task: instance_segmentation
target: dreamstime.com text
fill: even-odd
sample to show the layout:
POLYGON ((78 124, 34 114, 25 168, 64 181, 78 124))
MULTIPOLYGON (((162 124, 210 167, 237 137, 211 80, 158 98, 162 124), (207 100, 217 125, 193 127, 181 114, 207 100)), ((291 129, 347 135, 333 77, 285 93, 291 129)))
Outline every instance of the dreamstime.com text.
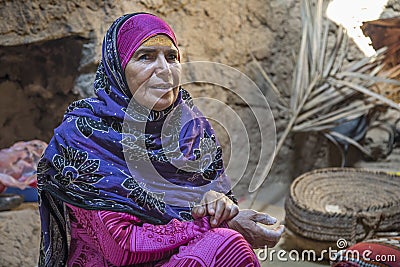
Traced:
POLYGON ((282 249, 278 250, 274 249, 271 249, 266 246, 262 249, 257 250, 256 253, 258 259, 263 262, 266 261, 271 261, 269 262, 278 261, 284 262, 291 261, 295 262, 306 261, 314 262, 323 261, 328 259, 331 261, 335 261, 339 259, 354 259, 358 261, 371 262, 371 261, 382 262, 396 262, 396 255, 388 254, 374 255, 371 250, 366 250, 362 252, 355 250, 342 250, 347 246, 343 246, 344 243, 347 243, 344 239, 340 239, 337 243, 339 249, 333 249, 330 247, 320 252, 316 252, 315 250, 305 250, 301 251, 293 250, 287 251, 282 249))

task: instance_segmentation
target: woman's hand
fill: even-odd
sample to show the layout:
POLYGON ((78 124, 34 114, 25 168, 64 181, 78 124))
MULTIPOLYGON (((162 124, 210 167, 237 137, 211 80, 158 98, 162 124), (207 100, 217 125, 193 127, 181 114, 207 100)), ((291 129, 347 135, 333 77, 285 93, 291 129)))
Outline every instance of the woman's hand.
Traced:
POLYGON ((220 225, 223 221, 227 221, 235 217, 239 213, 239 209, 237 205, 225 195, 225 194, 210 190, 210 191, 206 192, 203 197, 199 205, 194 207, 192 210, 192 215, 195 219, 206 216, 210 216, 210 223, 212 227, 216 227, 220 225))
POLYGON ((258 212, 254 210, 244 209, 239 212, 237 216, 228 221, 227 221, 229 228, 233 229, 242 234, 245 239, 251 244, 254 249, 265 247, 263 246, 273 247, 277 244, 284 230, 284 226, 282 225, 274 229, 268 229, 258 224, 261 223, 267 225, 271 225, 275 224, 277 220, 265 213, 258 212))

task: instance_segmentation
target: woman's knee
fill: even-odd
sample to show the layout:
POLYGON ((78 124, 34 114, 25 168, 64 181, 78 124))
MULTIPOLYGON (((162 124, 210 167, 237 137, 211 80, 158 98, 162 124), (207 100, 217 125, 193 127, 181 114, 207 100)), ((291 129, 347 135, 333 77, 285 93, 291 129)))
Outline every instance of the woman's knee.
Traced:
POLYGON ((216 228, 215 231, 216 232, 225 239, 224 243, 218 248, 218 252, 216 255, 216 262, 215 266, 259 266, 258 262, 252 249, 250 245, 244 238, 241 234, 234 230, 226 228, 216 228))

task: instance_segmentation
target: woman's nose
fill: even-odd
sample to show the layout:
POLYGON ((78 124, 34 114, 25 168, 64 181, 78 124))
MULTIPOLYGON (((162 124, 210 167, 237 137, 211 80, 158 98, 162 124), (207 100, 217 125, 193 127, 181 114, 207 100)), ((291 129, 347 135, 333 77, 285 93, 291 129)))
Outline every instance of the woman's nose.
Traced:
POLYGON ((163 54, 161 54, 157 57, 156 68, 156 75, 161 77, 162 78, 169 78, 169 76, 171 73, 170 66, 168 62, 163 54))

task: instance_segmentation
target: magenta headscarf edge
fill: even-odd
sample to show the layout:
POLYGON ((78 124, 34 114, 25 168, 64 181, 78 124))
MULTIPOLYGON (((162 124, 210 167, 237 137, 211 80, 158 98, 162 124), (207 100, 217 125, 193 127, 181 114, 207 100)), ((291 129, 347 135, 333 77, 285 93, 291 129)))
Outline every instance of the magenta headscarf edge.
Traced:
POLYGON ((179 50, 177 44, 176 38, 174 33, 170 26, 164 21, 156 16, 149 14, 138 14, 131 17, 123 23, 121 27, 118 32, 117 41, 117 48, 119 55, 122 69, 124 70, 127 64, 131 58, 134 53, 143 42, 152 37, 159 34, 164 34, 168 36, 172 41, 177 49, 179 50))

